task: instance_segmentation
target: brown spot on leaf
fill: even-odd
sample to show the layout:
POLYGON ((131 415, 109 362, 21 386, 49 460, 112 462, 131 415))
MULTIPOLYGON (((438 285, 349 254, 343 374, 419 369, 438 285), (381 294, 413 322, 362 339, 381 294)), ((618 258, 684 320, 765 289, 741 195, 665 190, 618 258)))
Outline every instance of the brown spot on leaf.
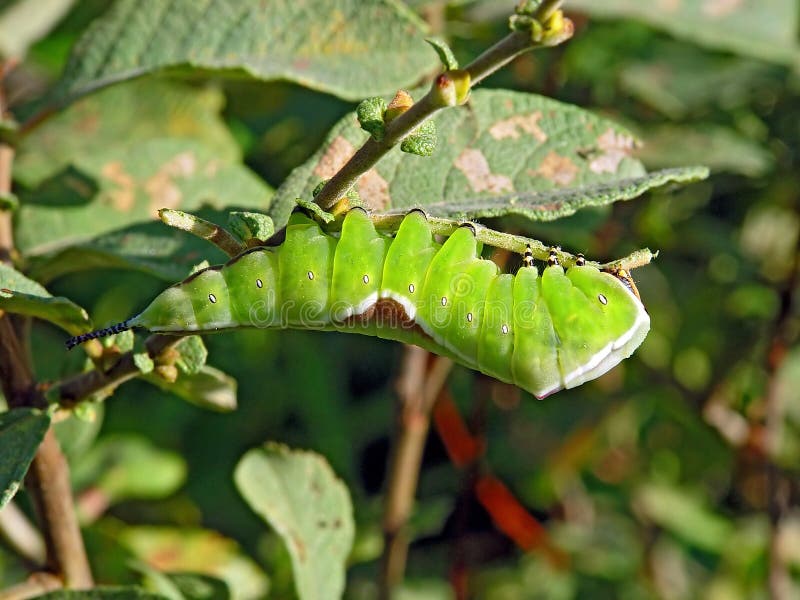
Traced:
POLYGON ((161 208, 175 208, 179 206, 182 198, 182 192, 174 180, 178 178, 189 178, 196 172, 197 166, 196 158, 192 152, 185 152, 175 156, 164 164, 156 173, 145 181, 144 188, 150 200, 149 207, 151 212, 155 212, 161 208))
POLYGON ((742 0, 706 0, 702 6, 702 12, 707 16, 713 18, 720 18, 725 17, 741 8, 743 3, 742 0))
POLYGON ((388 207, 390 202, 389 185, 387 181, 373 168, 368 171, 361 176, 358 181, 358 192, 362 199, 368 207, 374 210, 382 210, 388 207))
POLYGON ((568 158, 551 151, 545 157, 534 173, 551 181, 557 185, 564 186, 571 183, 579 171, 579 168, 568 158))
POLYGON ((299 561, 306 562, 306 548, 304 543, 299 535, 294 531, 290 531, 289 534, 292 542, 296 548, 299 561))
POLYGON ((508 176, 492 174, 487 160, 483 153, 477 149, 467 148, 459 155, 454 164, 466 177, 472 189, 477 192, 487 191, 491 193, 499 193, 513 190, 513 183, 508 176))
POLYGON ((521 136, 520 130, 523 132, 533 136, 537 141, 542 142, 547 141, 547 135, 543 132, 538 123, 542 116, 541 110, 528 115, 517 115, 512 117, 495 123, 489 130, 490 135, 494 138, 499 140, 508 138, 517 139, 521 136))
POLYGON ((315 167, 313 173, 322 179, 329 179, 347 162, 354 153, 355 149, 351 143, 339 135, 333 140, 324 153, 315 167))
POLYGON ((133 207, 135 203, 135 179, 124 171, 124 167, 120 161, 114 161, 104 165, 101 171, 101 175, 117 186, 109 192, 109 197, 114 208, 120 211, 125 212, 130 211, 133 207))
POLYGON ((630 155, 636 144, 633 138, 610 128, 597 138, 597 146, 601 153, 591 160, 589 167, 594 173, 615 173, 617 170, 621 161, 630 155))

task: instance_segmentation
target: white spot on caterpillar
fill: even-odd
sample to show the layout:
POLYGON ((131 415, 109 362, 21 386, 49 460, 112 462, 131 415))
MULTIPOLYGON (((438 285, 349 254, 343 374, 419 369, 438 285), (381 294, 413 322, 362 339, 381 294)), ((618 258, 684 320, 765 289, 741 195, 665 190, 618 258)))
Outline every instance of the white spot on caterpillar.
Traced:
POLYGON ((314 279, 314 275, 312 271, 308 271, 307 274, 309 280, 313 280, 314 279))
POLYGON ((470 312, 471 313, 467 313, 466 317, 468 322, 472 322, 473 318, 473 314, 470 312))
POLYGON ((217 299, 215 295, 212 293, 211 292, 208 296, 209 301, 213 304, 214 303, 216 303, 217 299))
POLYGON ((263 283, 261 279, 256 279, 256 285, 258 288, 262 288, 263 287, 263 283))
POLYGON ((364 274, 362 279, 364 284, 368 284, 369 282, 369 276, 366 274, 364 274))
POLYGON ((443 296, 441 300, 441 304, 443 307, 447 305, 447 298, 443 296))
POLYGON ((599 294, 598 297, 599 302, 604 305, 607 305, 608 301, 606 297, 602 294, 599 294))
POLYGON ((415 287, 413 283, 411 283, 410 285, 409 283, 408 289, 410 293, 414 293, 415 289, 415 287))
POLYGON ((503 324, 501 328, 501 330, 504 335, 509 333, 509 329, 507 325, 505 324, 503 324))

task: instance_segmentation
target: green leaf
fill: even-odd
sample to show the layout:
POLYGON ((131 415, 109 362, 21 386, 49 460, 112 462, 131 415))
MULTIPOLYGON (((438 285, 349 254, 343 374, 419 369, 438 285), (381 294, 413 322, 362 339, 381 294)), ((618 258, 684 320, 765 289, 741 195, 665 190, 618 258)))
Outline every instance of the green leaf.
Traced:
POLYGON ((121 543, 135 554, 138 559, 163 572, 170 572, 200 574, 224 580, 233 598, 262 598, 266 596, 268 579, 255 562, 244 554, 235 542, 214 531, 186 527, 178 528, 147 526, 125 527, 118 536, 121 543))
POLYGON ((234 478, 240 492, 252 509, 268 522, 283 539, 291 556, 297 593, 301 600, 318 600, 340 597, 344 589, 346 560, 353 542, 354 530, 351 501, 346 487, 336 477, 323 457, 310 452, 293 451, 284 446, 270 443, 245 455, 236 467, 234 478))
MULTIPOLYGON (((207 257, 213 264, 226 261, 226 255, 206 241, 169 227, 160 222, 153 221, 124 228, 63 249, 29 257, 28 269, 30 275, 40 281, 46 282, 68 273, 90 269, 131 269, 144 272, 172 283, 187 276, 200 256, 207 257)), ((200 209, 197 213, 210 220, 223 219, 225 212, 200 209)))
POLYGON ((36 597, 37 600, 170 600, 165 596, 148 592, 140 588, 131 586, 125 587, 101 587, 82 591, 72 590, 60 590, 47 593, 36 597))
POLYGON ((176 491, 186 479, 186 466, 182 456, 157 448, 146 438, 133 435, 116 435, 103 438, 88 451, 74 467, 73 479, 77 487, 90 485, 103 493, 108 504, 113 504, 130 499, 157 499, 167 497, 176 491))
POLYGON ((706 506, 698 499, 693 497, 684 490, 664 484, 645 484, 637 491, 635 501, 637 506, 647 518, 691 544, 703 550, 719 553, 723 551, 728 540, 734 529, 732 523, 706 506))
POLYGON ((646 164, 653 167, 672 167, 682 163, 703 163, 715 172, 730 172, 752 177, 762 176, 774 166, 774 155, 761 145, 730 128, 706 123, 698 123, 684 126, 676 125, 667 125, 651 128, 644 136, 646 143, 637 156, 646 164), (681 148, 680 152, 676 152, 676 148, 681 148))
POLYGON ((92 25, 76 45, 62 78, 50 100, 50 104, 61 104, 110 84, 166 69, 183 72, 188 68, 220 71, 224 74, 261 80, 285 79, 351 100, 370 95, 387 93, 398 86, 408 85, 434 66, 435 59, 424 45, 424 24, 396 0, 333 0, 322 5, 310 0, 274 0, 270 2, 242 2, 238 0, 214 0, 204 3, 188 0, 117 0, 108 11, 92 25))
POLYGON ((437 38, 428 38, 425 41, 432 46, 436 53, 445 70, 459 69, 459 64, 451 48, 444 40, 437 38))
POLYGON ((234 234, 240 239, 245 242, 249 240, 256 240, 260 242, 264 242, 273 236, 275 232, 275 227, 270 217, 265 214, 241 211, 231 211, 228 216, 228 226, 234 234))
POLYGON ((706 0, 684 0, 666 3, 656 9, 649 3, 636 0, 607 0, 601 3, 594 0, 567 0, 565 4, 566 9, 581 10, 597 17, 622 18, 633 18, 665 30, 674 35, 707 46, 781 63, 796 63, 800 55, 797 42, 798 5, 795 0, 760 0, 756 2, 710 2, 706 0))
POLYGON ((51 322, 74 336, 91 330, 91 323, 86 311, 65 297, 55 297, 39 284, 6 265, 0 263, 0 310, 30 316, 51 322))
POLYGON ((0 56, 6 57, 22 58, 33 43, 47 34, 61 19, 70 9, 75 0, 17 0, 4 8, 0 13, 0 56))
MULTIPOLYGON (((72 165, 81 164, 83 156, 101 156, 110 148, 124 148, 153 139, 166 138, 199 142, 213 151, 222 163, 238 162, 241 158, 241 151, 220 114, 226 100, 220 90, 211 87, 201 88, 158 79, 146 79, 130 82, 104 90, 84 99, 54 116, 25 136, 19 147, 15 158, 14 179, 29 188, 37 187, 44 181, 57 175, 72 165)), ((73 182, 71 187, 80 188, 82 182, 73 182)))
POLYGON ((190 375, 194 375, 200 372, 206 364, 208 353, 201 336, 193 335, 182 338, 175 346, 180 355, 176 363, 179 369, 184 373, 190 375))
MULTIPOLYGON (((67 207, 50 204, 40 193, 41 188, 20 195, 22 203, 16 228, 16 242, 25 255, 36 255, 84 242, 135 222, 157 218, 157 211, 165 207, 192 210, 206 204, 219 207, 241 204, 245 207, 264 208, 268 206, 269 193, 266 185, 239 163, 223 163, 213 149, 192 140, 155 138, 124 146, 111 146, 98 155, 88 154, 76 159, 76 166, 96 183, 98 192, 88 189, 80 204, 67 207)), ((58 187, 70 185, 58 175, 58 187)))
MULTIPOLYGON (((548 220, 571 214, 583 206, 598 205, 631 198, 659 185, 692 181, 705 176, 705 169, 691 168, 647 174, 641 162, 632 155, 638 142, 623 127, 582 109, 535 95, 501 90, 475 90, 469 108, 445 110, 435 116, 439 142, 437 152, 423 160, 394 151, 361 178, 356 187, 365 203, 378 212, 421 206, 439 216, 477 217, 517 213, 536 220, 548 220)), ((297 197, 308 198, 320 180, 330 178, 364 141, 365 135, 349 114, 334 126, 320 150, 291 174, 276 193, 272 211, 273 220, 279 225, 284 223, 297 197)))
POLYGON ((145 587, 172 600, 227 600, 231 598, 230 590, 226 582, 220 579, 203 574, 195 573, 165 573, 151 567, 143 562, 132 566, 143 574, 145 587))
POLYGON ((229 412, 235 410, 237 406, 237 384, 236 380, 223 372, 208 365, 204 365, 199 371, 193 374, 181 373, 175 382, 168 382, 155 374, 150 374, 143 376, 144 380, 191 403, 204 408, 221 412, 229 412))
POLYGON ((18 490, 32 460, 50 425, 50 417, 46 412, 29 408, 18 408, 0 414, 0 472, 0 510, 8 503, 18 490))

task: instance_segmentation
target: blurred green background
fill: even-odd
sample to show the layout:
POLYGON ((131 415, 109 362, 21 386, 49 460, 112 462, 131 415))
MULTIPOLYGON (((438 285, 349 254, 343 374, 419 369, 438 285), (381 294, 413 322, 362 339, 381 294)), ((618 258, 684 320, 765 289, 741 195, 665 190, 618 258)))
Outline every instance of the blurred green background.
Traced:
MULTIPOLYGON (((800 455, 800 359, 796 295, 798 283, 800 84, 795 67, 800 53, 775 35, 773 52, 752 22, 754 42, 727 43, 702 30, 702 15, 686 35, 642 16, 634 3, 617 2, 618 14, 593 15, 582 1, 570 9, 577 27, 574 39, 562 47, 524 56, 483 84, 540 93, 596 111, 630 127, 645 141, 639 155, 649 168, 704 163, 713 171, 708 181, 544 224, 509 218, 490 222, 491 227, 523 233, 597 259, 615 258, 645 245, 661 253, 654 263, 633 273, 654 327, 637 355, 599 380, 540 402, 456 366, 448 384, 458 405, 487 443, 486 465, 547 528, 554 544, 570 556, 568 567, 553 565, 539 552, 524 553, 496 529, 472 493, 470 476, 451 465, 435 431, 428 438, 412 524, 412 541, 403 598, 450 598, 448 578, 456 561, 465 568, 474 597, 493 599, 644 598, 768 599, 771 548, 796 597, 800 597, 800 512, 797 508, 800 455)), ((231 474, 243 452, 270 439, 323 453, 352 493, 358 530, 348 578, 348 598, 372 598, 381 546, 381 497, 394 421, 394 382, 403 348, 383 340, 314 332, 240 331, 206 338, 211 363, 238 380, 238 410, 225 414, 210 413, 140 381, 129 382, 92 415, 100 433, 91 452, 91 424, 63 423, 78 491, 102 469, 115 492, 112 506, 86 530, 97 579, 117 582, 137 576, 125 568, 126 551, 147 557, 170 544, 165 537, 179 528, 214 530, 239 545, 210 534, 179 538, 163 565, 184 568, 193 561, 224 565, 243 597, 261 594, 267 575, 274 598, 291 595, 291 568, 279 541, 248 508, 235 489, 231 474), (150 491, 126 480, 124 459, 113 474, 114 458, 128 444, 156 482, 150 491)), ((355 105, 287 83, 249 83, 198 77, 169 84, 224 96, 223 116, 250 168, 274 188, 319 146, 328 128, 355 105)), ((48 288, 85 306, 97 323, 112 322, 143 307, 166 283, 148 274, 107 268, 58 276, 48 288)), ((505 2, 461 2, 450 5, 419 1, 412 3, 451 43, 457 56, 468 60, 505 33, 505 2)), ((107 3, 87 0, 78 2, 54 31, 32 48, 12 99, 22 103, 58 76, 73 42, 107 3)), ((33 354, 41 379, 53 379, 75 367, 79 358, 63 355, 61 331, 36 323, 33 354)), ((798 15, 796 3, 764 2, 761 8, 773 24, 788 19, 794 32, 798 15)), ((0 584, 22 579, 25 569, 9 553, 0 553, 0 584)), ((209 247, 193 262, 220 260, 209 247)))

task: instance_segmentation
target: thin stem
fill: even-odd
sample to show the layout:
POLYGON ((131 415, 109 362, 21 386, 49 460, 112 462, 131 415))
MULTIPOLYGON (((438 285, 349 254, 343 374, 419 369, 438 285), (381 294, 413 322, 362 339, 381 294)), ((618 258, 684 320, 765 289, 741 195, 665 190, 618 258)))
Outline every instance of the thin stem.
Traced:
POLYGON ((407 524, 414 501, 425 443, 430 425, 430 415, 439 392, 444 384, 453 362, 446 358, 438 357, 429 365, 430 353, 415 346, 406 346, 400 374, 397 383, 398 417, 396 438, 389 470, 383 517, 384 547, 382 559, 379 597, 385 600, 391 598, 392 590, 402 581, 408 550, 407 524))
MULTIPOLYGON (((535 259, 546 261, 550 255, 551 247, 535 239, 490 229, 480 224, 470 222, 469 225, 475 232, 476 237, 482 244, 506 250, 521 255, 529 246, 535 259)), ((586 264, 606 270, 623 269, 629 270, 649 264, 656 255, 646 248, 636 251, 625 257, 605 263, 586 260, 586 264)), ((406 215, 402 214, 371 214, 370 216, 377 230, 393 233, 397 231, 406 215)), ((450 236, 463 224, 455 220, 429 216, 427 218, 433 233, 437 235, 450 236)), ((567 267, 575 266, 578 257, 557 247, 555 253, 560 263, 567 267)))
MULTIPOLYGON (((388 123, 383 138, 379 143, 370 137, 340 170, 327 182, 314 200, 324 209, 328 209, 335 205, 356 183, 359 177, 370 169, 397 144, 416 129, 419 125, 445 106, 433 100, 433 91, 430 91, 404 113, 388 123)), ((463 69, 470 75, 470 86, 472 87, 525 51, 534 49, 543 45, 533 41, 529 32, 516 31, 511 33, 483 53, 463 69)), ((542 16, 548 16, 559 7, 563 0, 550 0, 542 4, 535 17, 542 21, 542 16)), ((571 33, 567 32, 561 41, 565 41, 571 33)))

